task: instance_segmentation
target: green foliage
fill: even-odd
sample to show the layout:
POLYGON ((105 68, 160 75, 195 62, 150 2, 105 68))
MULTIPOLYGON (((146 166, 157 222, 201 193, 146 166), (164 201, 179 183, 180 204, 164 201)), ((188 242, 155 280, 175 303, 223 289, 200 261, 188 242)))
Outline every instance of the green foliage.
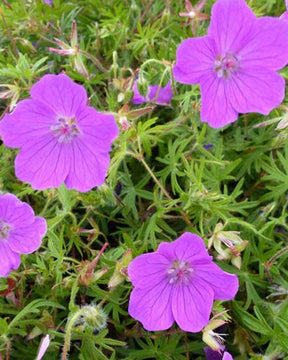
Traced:
MULTIPOLYGON (((47 219, 49 229, 41 247, 35 254, 22 256, 21 268, 10 276, 10 282, 0 278, 0 359, 34 359, 43 334, 50 333, 52 342, 44 359, 50 360, 59 359, 63 346, 67 321, 80 306, 86 304, 101 304, 108 317, 108 328, 98 332, 77 325, 72 330, 72 340, 69 358, 86 360, 123 359, 131 360, 150 359, 168 360, 203 359, 201 334, 182 333, 176 326, 166 332, 148 333, 128 315, 127 308, 131 285, 125 273, 127 264, 122 257, 130 248, 134 257, 145 252, 155 250, 161 241, 173 241, 184 231, 196 232, 208 241, 217 223, 222 222, 226 230, 241 231, 241 237, 250 241, 242 256, 242 268, 237 269, 224 260, 218 262, 222 268, 239 276, 241 288, 234 302, 222 304, 232 319, 226 328, 228 349, 236 359, 288 359, 288 275, 286 246, 288 230, 287 218, 288 162, 287 129, 277 129, 277 121, 285 120, 285 111, 277 108, 271 115, 271 122, 262 127, 254 126, 268 119, 258 114, 241 115, 237 122, 221 130, 211 129, 199 119, 200 92, 198 87, 175 84, 173 100, 170 107, 150 106, 139 112, 139 107, 131 105, 131 88, 137 69, 141 69, 151 84, 167 82, 170 77, 177 45, 184 39, 193 35, 187 19, 177 16, 184 8, 184 1, 114 0, 54 0, 52 8, 38 0, 10 0, 0 4, 0 92, 12 88, 11 96, 0 101, 1 113, 11 110, 18 100, 28 96, 30 87, 45 73, 58 73, 63 70, 86 88, 92 105, 101 111, 114 112, 119 121, 126 101, 130 107, 126 114, 130 127, 121 133, 111 152, 111 164, 106 184, 88 193, 69 192, 64 186, 38 193, 15 178, 14 159, 17 151, 0 146, 0 186, 2 192, 11 192, 32 205, 36 213, 47 219), (73 19, 77 24, 81 63, 88 73, 81 72, 75 58, 48 51, 49 47, 57 48, 55 38, 69 44, 73 19), (89 279, 87 269, 105 243, 109 244, 96 265, 93 276, 89 279), (120 281, 111 290, 107 287, 112 277, 120 281)), ((279 16, 286 8, 282 0, 254 0, 248 2, 257 14, 279 16)), ((207 20, 196 27, 196 36, 205 35, 208 24, 207 20)), ((209 14, 213 1, 208 0, 204 10, 209 14)), ((218 256, 212 248, 211 255, 218 256)))

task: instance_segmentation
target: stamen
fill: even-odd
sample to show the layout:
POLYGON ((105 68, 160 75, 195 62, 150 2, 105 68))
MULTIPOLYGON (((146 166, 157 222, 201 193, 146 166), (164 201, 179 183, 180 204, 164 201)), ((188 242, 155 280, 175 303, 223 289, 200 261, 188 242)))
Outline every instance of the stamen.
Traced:
POLYGON ((57 124, 50 127, 51 130, 58 139, 59 144, 60 143, 69 143, 73 140, 72 139, 78 136, 80 132, 75 122, 75 118, 65 118, 61 117, 57 119, 57 124))
POLYGON ((11 225, 7 223, 0 219, 0 241, 3 241, 7 240, 7 239, 9 235, 10 230, 11 232, 12 227, 11 225))
POLYGON ((167 270, 167 274, 169 278, 169 283, 171 284, 176 283, 176 282, 181 284, 188 285, 190 281, 193 271, 189 262, 180 261, 176 260, 177 261, 174 261, 171 267, 167 270))
POLYGON ((218 77, 230 78, 237 71, 239 67, 239 61, 237 57, 231 54, 226 54, 226 55, 222 57, 218 57, 214 63, 216 72, 218 77))

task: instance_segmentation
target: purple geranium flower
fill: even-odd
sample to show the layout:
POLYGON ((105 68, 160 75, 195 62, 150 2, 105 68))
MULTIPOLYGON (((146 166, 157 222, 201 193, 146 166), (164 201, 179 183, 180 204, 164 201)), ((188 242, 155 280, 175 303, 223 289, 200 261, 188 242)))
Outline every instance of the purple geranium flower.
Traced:
POLYGON ((253 13, 244 0, 218 0, 213 7, 211 21, 207 36, 187 39, 183 41, 177 49, 176 64, 174 68, 174 76, 177 81, 187 84, 195 84, 199 83, 202 96, 201 120, 213 127, 218 128, 233 122, 238 119, 238 113, 258 112, 266 115, 283 101, 285 90, 285 80, 276 72, 288 63, 288 23, 278 18, 267 17, 257 18, 253 13))
POLYGON ((0 134, 5 145, 21 149, 15 161, 16 175, 21 181, 29 182, 34 189, 40 190, 53 187, 58 187, 64 182, 68 189, 74 189, 85 192, 104 183, 110 161, 109 152, 111 148, 111 142, 118 136, 119 130, 113 116, 100 113, 91 107, 87 106, 87 95, 84 87, 77 84, 64 74, 58 75, 46 75, 32 87, 30 92, 32 99, 27 99, 19 102, 12 114, 5 115, 0 124, 0 134))
POLYGON ((53 4, 53 1, 51 0, 44 0, 44 3, 50 6, 54 5, 53 4))
POLYGON ((187 232, 174 242, 170 243, 161 243, 156 252, 138 256, 129 264, 128 273, 134 287, 130 297, 129 308, 129 314, 142 323, 145 329, 150 331, 165 330, 172 326, 175 320, 183 331, 198 332, 209 323, 209 318, 214 300, 229 300, 234 297, 238 289, 238 280, 237 276, 225 272, 212 262, 212 258, 208 254, 203 241, 199 236, 187 232))
POLYGON ((169 81, 165 87, 160 87, 159 89, 159 85, 151 86, 148 87, 148 91, 146 96, 142 96, 139 92, 138 90, 137 83, 138 79, 134 82, 133 89, 134 95, 132 101, 132 103, 137 105, 150 101, 159 105, 167 105, 171 100, 173 96, 173 93, 171 85, 171 80, 169 81))
POLYGON ((221 353, 220 353, 217 351, 215 351, 208 347, 207 346, 204 350, 206 356, 206 360, 233 360, 233 358, 231 354, 226 351, 221 351, 221 353))
POLYGON ((41 217, 35 217, 33 209, 26 203, 22 202, 15 196, 11 194, 7 194, 3 195, 0 195, 0 252, 1 256, 0 267, 0 277, 7 277, 12 269, 17 270, 20 264, 20 254, 28 254, 33 252, 39 248, 41 244, 41 241, 46 232, 47 228, 45 219, 41 217))

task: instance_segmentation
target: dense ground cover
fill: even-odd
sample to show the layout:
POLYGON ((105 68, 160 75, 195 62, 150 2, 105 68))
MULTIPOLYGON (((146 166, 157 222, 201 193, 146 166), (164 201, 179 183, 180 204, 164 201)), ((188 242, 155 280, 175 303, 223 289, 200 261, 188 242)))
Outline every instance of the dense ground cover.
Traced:
MULTIPOLYGON (((286 100, 267 116, 253 113, 241 115, 237 121, 223 128, 216 129, 200 121, 201 96, 199 86, 183 85, 171 78, 178 45, 188 37, 205 35, 210 21, 207 15, 199 22, 178 14, 187 12, 184 1, 151 0, 53 0, 53 7, 39 0, 2 1, 0 8, 1 47, 0 56, 0 107, 3 115, 13 109, 18 100, 28 98, 30 89, 45 73, 58 74, 62 71, 87 90, 90 105, 100 111, 114 114, 120 129, 119 136, 113 143, 109 170, 105 184, 88 192, 69 191, 65 186, 39 191, 15 177, 14 158, 19 151, 0 145, 0 188, 3 193, 11 193, 32 206, 36 214, 47 219, 48 230, 38 251, 22 257, 21 267, 0 281, 0 359, 34 359, 43 335, 49 333, 51 342, 44 359, 59 359, 70 346, 69 359, 204 359, 205 340, 211 346, 207 332, 184 332, 175 324, 166 331, 150 332, 128 314, 129 297, 132 287, 127 272, 128 263, 140 254, 155 251, 161 242, 171 242, 187 231, 201 236, 217 264, 224 270, 238 276, 240 285, 235 300, 214 303, 213 314, 222 326, 214 332, 225 334, 225 345, 235 359, 288 359, 287 241, 288 137, 286 100), (133 104, 133 80, 141 73, 150 85, 165 84, 172 79, 173 99, 166 107, 148 102, 141 105, 133 104), (79 310, 83 314, 75 320, 79 310)), ((257 16, 279 16, 286 10, 283 0, 252 0, 247 2, 257 16)), ((214 1, 208 0, 200 11, 209 16, 214 1)), ((280 71, 284 78, 288 77, 287 68, 280 71)), ((145 83, 138 89, 145 93, 145 83)))

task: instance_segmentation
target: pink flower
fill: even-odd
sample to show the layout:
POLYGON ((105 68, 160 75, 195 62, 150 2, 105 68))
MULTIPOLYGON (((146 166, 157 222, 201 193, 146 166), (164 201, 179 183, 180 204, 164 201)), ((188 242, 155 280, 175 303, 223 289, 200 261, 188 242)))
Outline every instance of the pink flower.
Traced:
POLYGON ((110 160, 109 153, 112 141, 118 136, 119 130, 113 116, 100 113, 91 107, 87 106, 87 95, 84 87, 77 84, 64 74, 58 75, 46 75, 31 88, 31 99, 21 100, 12 113, 4 116, 0 124, 0 134, 5 145, 21 149, 15 160, 16 177, 25 182, 29 182, 34 189, 40 190, 53 187, 58 187, 64 182, 68 189, 74 189, 84 192, 104 183, 110 160))
POLYGON ((165 330, 171 327, 175 320, 183 331, 198 332, 209 323, 209 318, 214 300, 229 300, 233 298, 238 290, 238 277, 225 272, 212 262, 212 258, 208 254, 203 241, 199 236, 187 232, 175 241, 171 243, 161 243, 156 252, 138 256, 129 264, 128 273, 134 287, 130 297, 129 308, 129 314, 142 323, 145 329, 150 331, 165 330))
POLYGON ((0 252, 1 256, 0 267, 0 277, 7 277, 12 269, 17 270, 20 265, 20 254, 30 254, 39 248, 41 244, 41 241, 47 231, 47 227, 45 219, 41 217, 35 217, 33 209, 26 203, 21 201, 15 196, 11 194, 6 194, 4 195, 0 195, 0 252))
POLYGON ((150 101, 159 105, 168 105, 171 100, 173 96, 173 94, 171 84, 171 80, 170 80, 165 87, 159 87, 159 85, 149 86, 148 89, 148 93, 144 96, 143 96, 139 93, 137 85, 137 81, 134 82, 133 88, 134 96, 133 95, 132 103, 137 105, 140 104, 150 101))
POLYGON ((219 0, 213 5, 211 21, 207 36, 187 39, 183 41, 177 49, 176 62, 174 69, 174 77, 179 82, 187 84, 200 84, 202 98, 201 115, 201 120, 216 128, 224 126, 237 120, 239 113, 257 112, 267 115, 282 102, 285 94, 285 80, 276 72, 288 63, 288 23, 278 18, 267 17, 257 18, 253 13, 244 0, 219 0))

